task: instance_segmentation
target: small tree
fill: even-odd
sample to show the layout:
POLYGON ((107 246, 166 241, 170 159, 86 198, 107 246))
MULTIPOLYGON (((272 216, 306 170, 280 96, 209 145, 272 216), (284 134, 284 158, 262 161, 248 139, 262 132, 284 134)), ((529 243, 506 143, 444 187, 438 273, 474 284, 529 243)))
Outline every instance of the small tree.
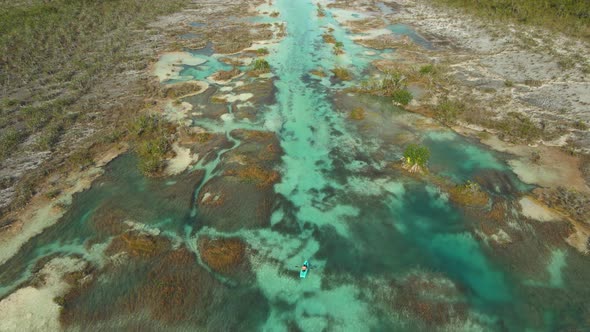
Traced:
POLYGON ((271 68, 269 63, 264 59, 263 58, 259 58, 255 60, 254 60, 252 64, 252 70, 257 73, 260 74, 270 72, 271 68))
POLYGON ((422 171, 426 168, 426 165, 430 157, 430 152, 427 147, 416 144, 411 144, 406 147, 404 154, 404 161, 403 159, 404 168, 408 169, 411 173, 422 171))
POLYGON ((400 90, 396 90, 392 93, 392 97, 393 101, 403 106, 407 105, 412 101, 413 97, 412 93, 407 90, 403 89, 398 89, 400 90))

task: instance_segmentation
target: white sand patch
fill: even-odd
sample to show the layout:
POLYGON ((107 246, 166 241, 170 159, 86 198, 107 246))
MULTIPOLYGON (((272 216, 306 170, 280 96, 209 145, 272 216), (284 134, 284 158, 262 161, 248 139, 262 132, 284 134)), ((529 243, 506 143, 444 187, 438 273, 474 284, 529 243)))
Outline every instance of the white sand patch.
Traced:
POLYGON ((225 122, 230 122, 234 120, 234 115, 230 113, 225 113, 220 116, 221 120, 225 122))
POLYGON ((540 221, 555 221, 560 219, 559 215, 550 209, 531 197, 526 196, 521 198, 519 202, 521 206, 522 213, 525 217, 540 221))
POLYGON ((180 78, 180 72, 182 69, 182 65, 187 65, 194 66, 202 64, 208 60, 198 57, 197 57, 188 52, 169 52, 161 55, 158 61, 154 66, 154 74, 158 77, 161 82, 171 79, 176 79, 180 78))
POLYGON ((258 75, 259 78, 263 78, 268 79, 273 77, 275 75, 271 72, 267 72, 269 73, 266 73, 258 75))
POLYGON ((361 40, 368 40, 378 38, 380 37, 391 36, 393 35, 393 31, 383 28, 379 29, 370 29, 362 32, 362 34, 358 34, 354 36, 354 41, 361 40))
POLYGON ((564 156, 560 159, 547 159, 543 161, 546 157, 541 154, 542 158, 541 164, 534 164, 528 159, 524 158, 512 160, 508 162, 517 176, 525 183, 536 184, 546 187, 556 188, 560 186, 563 186, 583 192, 590 192, 590 190, 584 181, 580 171, 577 167, 579 162, 570 157, 564 156))
POLYGON ((190 165, 198 161, 198 154, 191 154, 190 148, 185 148, 181 147, 175 142, 172 147, 176 155, 173 159, 168 160, 167 166, 165 172, 168 175, 176 175, 181 173, 187 169, 190 165))
POLYGON ((168 102, 165 106, 164 111, 164 115, 167 120, 171 122, 182 123, 187 119, 187 115, 193 108, 192 104, 187 102, 183 102, 179 104, 172 102, 168 102))
POLYGON ((490 237, 490 239, 501 245, 511 243, 512 241, 511 237, 503 230, 501 229, 496 233, 492 234, 490 237))
POLYGON ((207 201, 211 196, 212 194, 210 192, 206 192, 203 196, 203 197, 201 201, 203 203, 207 201))
POLYGON ((0 331, 56 331, 61 330, 59 321, 60 307, 53 299, 58 296, 63 296, 70 286, 61 279, 65 274, 82 270, 86 264, 84 261, 68 257, 63 258, 56 258, 47 263, 39 273, 45 277, 44 285, 39 288, 36 288, 31 286, 19 289, 0 302, 0 331))
POLYGON ((62 207, 71 204, 72 198, 75 193, 81 192, 89 188, 94 180, 103 174, 102 167, 119 155, 127 150, 128 146, 122 145, 114 148, 108 151, 100 158, 96 162, 95 166, 84 171, 71 173, 64 181, 66 189, 57 197, 52 200, 48 199, 41 193, 34 197, 24 210, 6 217, 10 219, 17 219, 15 225, 8 230, 0 234, 0 265, 4 264, 6 261, 17 253, 23 245, 33 237, 41 233, 44 229, 53 225, 64 215, 67 210, 62 207))
POLYGON ((238 101, 239 101, 243 102, 248 100, 254 96, 252 93, 241 93, 243 94, 235 95, 224 95, 223 97, 227 102, 232 103, 238 101))
POLYGON ((330 8, 330 10, 338 23, 343 24, 349 21, 352 21, 364 19, 371 17, 369 14, 354 10, 351 10, 339 8, 330 8))
MULTIPOLYGON (((555 188, 562 186, 570 188, 585 193, 590 193, 590 187, 586 184, 583 176, 580 170, 580 160, 576 157, 570 155, 556 147, 548 146, 542 146, 534 147, 523 145, 516 145, 499 140, 496 136, 491 135, 488 138, 481 140, 481 142, 500 152, 505 152, 513 154, 518 157, 508 162, 517 176, 525 183, 536 184, 545 187, 555 188), (541 158, 537 163, 533 163, 530 158, 533 152, 538 153, 541 158)), ((462 133, 470 133, 469 129, 463 127, 462 133)))
POLYGON ((131 228, 131 229, 139 232, 145 234, 156 236, 160 235, 161 231, 159 228, 154 227, 141 223, 131 220, 127 220, 123 222, 125 224, 131 228))

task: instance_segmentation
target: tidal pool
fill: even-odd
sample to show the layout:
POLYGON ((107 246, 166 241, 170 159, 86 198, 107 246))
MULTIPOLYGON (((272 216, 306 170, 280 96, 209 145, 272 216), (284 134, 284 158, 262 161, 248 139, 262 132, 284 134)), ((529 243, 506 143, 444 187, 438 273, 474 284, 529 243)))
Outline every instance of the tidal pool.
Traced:
MULTIPOLYGON (((167 178, 146 178, 138 172, 134 155, 126 154, 113 161, 88 191, 78 194, 60 222, 32 240, 0 269, 0 298, 4 298, 24 283, 37 269, 36 265, 50 257, 72 255, 91 262, 94 281, 66 298, 61 320, 66 328, 169 330, 358 331, 428 331, 442 329, 457 331, 543 331, 582 326, 586 318, 584 276, 590 272, 579 254, 564 246, 546 242, 510 204, 521 193, 531 189, 518 181, 502 156, 445 129, 417 126, 420 116, 406 112, 381 99, 341 95, 342 86, 309 79, 310 70, 348 66, 359 75, 374 58, 364 55, 367 49, 352 42, 348 34, 330 14, 318 19, 315 2, 300 0, 279 0, 266 10, 279 12, 287 27, 286 37, 268 49, 276 91, 273 105, 261 105, 255 120, 235 119, 233 106, 209 106, 206 93, 184 100, 217 116, 193 116, 193 124, 209 131, 218 143, 187 172, 167 178), (491 214, 474 212, 451 201, 448 194, 435 184, 391 166, 401 157, 405 144, 420 141, 432 150, 431 173, 459 186, 468 180, 479 181, 495 206, 505 206, 504 219, 490 226, 491 214), (242 164, 255 157, 262 166, 276 167, 281 179, 271 187, 234 181, 242 164), (326 26, 334 27, 334 36, 343 42, 345 54, 337 57, 321 38, 326 26), (512 248, 491 242, 498 223, 505 232, 533 240, 514 239, 512 248), (364 122, 354 123, 343 110, 357 102, 368 110, 364 122), (216 261, 209 255, 219 255, 214 239, 222 238, 232 254, 216 261), (313 264, 307 279, 299 279, 298 266, 308 258, 313 264), (279 151, 273 144, 280 146, 280 162, 259 151, 279 151)), ((200 66, 185 68, 179 76, 203 79, 225 66, 207 48, 192 54, 208 60, 200 66)), ((250 171, 260 177, 260 167, 250 171)))

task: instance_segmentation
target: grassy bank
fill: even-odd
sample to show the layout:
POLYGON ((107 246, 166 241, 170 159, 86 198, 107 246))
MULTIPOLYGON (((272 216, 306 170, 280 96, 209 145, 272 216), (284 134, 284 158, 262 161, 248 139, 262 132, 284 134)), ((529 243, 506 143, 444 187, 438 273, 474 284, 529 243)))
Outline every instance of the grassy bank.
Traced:
MULTIPOLYGON (((25 2, 2 1, 0 8, 0 114, 3 119, 0 123, 0 129, 4 132, 14 128, 24 134, 17 138, 21 141, 31 134, 41 132, 42 140, 38 145, 39 149, 51 149, 59 140, 58 136, 75 123, 65 115, 72 112, 96 111, 99 107, 90 103, 73 109, 73 105, 92 92, 95 100, 100 98, 100 93, 92 90, 115 74, 144 69, 150 59, 137 43, 146 32, 145 27, 158 16, 179 10, 189 1, 185 0, 159 1, 155 0, 120 0, 100 1, 64 0, 42 1, 34 0, 25 2)), ((2 136, 0 156, 3 160, 14 151, 14 136, 2 136)))
POLYGON ((478 16, 488 18, 493 20, 510 21, 539 26, 557 30, 572 36, 590 40, 590 1, 584 0, 467 0, 434 0, 435 3, 442 4, 464 9, 469 12, 478 16))
POLYGON ((165 42, 151 37, 160 33, 160 29, 148 26, 160 16, 176 12, 189 5, 190 0, 118 0, 96 1, 89 0, 13 1, 0 0, 0 165, 5 166, 9 164, 15 169, 21 168, 24 161, 12 158, 33 151, 51 151, 50 157, 38 167, 24 173, 0 179, 3 188, 14 187, 15 193, 9 206, 0 209, 0 217, 6 210, 23 206, 36 191, 43 178, 59 169, 83 167, 92 161, 92 154, 101 152, 101 147, 110 144, 124 136, 126 126, 145 105, 145 97, 155 93, 145 81, 145 70, 159 48, 166 48, 165 42))

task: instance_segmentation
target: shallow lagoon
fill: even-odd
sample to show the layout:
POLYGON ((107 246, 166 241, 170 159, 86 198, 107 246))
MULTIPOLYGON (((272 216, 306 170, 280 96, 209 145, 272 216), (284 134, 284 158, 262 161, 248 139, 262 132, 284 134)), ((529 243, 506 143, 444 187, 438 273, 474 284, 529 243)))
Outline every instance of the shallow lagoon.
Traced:
MULTIPOLYGON (((577 325, 583 317, 583 293, 571 302, 564 298, 575 294, 581 282, 575 278, 589 269, 580 265, 579 255, 566 247, 549 252, 549 259, 536 258, 536 251, 515 253, 546 266, 546 280, 522 274, 518 266, 493 253, 497 248, 482 239, 474 229, 484 218, 453 203, 442 189, 424 179, 413 177, 390 165, 400 159, 405 144, 420 140, 432 150, 431 172, 458 185, 478 177, 492 182, 503 178, 505 190, 484 187, 494 199, 510 201, 531 187, 521 184, 504 161, 504 157, 447 130, 416 125, 422 117, 402 111, 383 99, 352 97, 367 108, 367 118, 362 124, 347 120, 345 110, 352 102, 338 94, 341 86, 307 79, 308 72, 319 67, 354 66, 358 75, 374 58, 362 56, 368 50, 352 42, 331 15, 318 19, 313 2, 278 0, 275 7, 287 25, 287 37, 271 49, 268 59, 276 77, 276 104, 264 107, 255 121, 238 120, 231 117, 217 119, 193 118, 194 124, 226 137, 229 144, 213 151, 190 172, 164 179, 147 179, 138 173, 134 156, 129 154, 117 158, 89 190, 77 196, 62 221, 28 243, 0 272, 0 296, 4 297, 28 277, 39 260, 50 255, 76 254, 94 264, 98 280, 75 297, 66 311, 69 326, 83 326, 90 323, 99 329, 128 328, 156 329, 161 328, 227 330, 307 331, 328 330, 431 330, 441 326, 451 330, 546 330, 577 325), (241 215, 244 220, 254 218, 245 207, 258 202, 251 193, 229 181, 222 183, 244 208, 237 212, 221 205, 219 212, 204 217, 203 192, 213 180, 223 178, 233 159, 254 152, 244 148, 250 142, 237 137, 234 129, 274 130, 281 148, 280 181, 265 198, 271 199, 272 215, 261 222, 223 232, 214 219, 221 215, 241 215), (126 264, 115 265, 106 258, 103 250, 112 239, 121 238, 120 222, 126 220, 163 240, 160 249, 145 256, 132 257, 126 264), (245 266, 235 271, 216 271, 204 262, 199 241, 203 238, 227 237, 240 239, 247 246, 245 266), (322 43, 323 27, 327 24, 335 28, 334 36, 344 43, 345 55, 333 57, 330 46, 322 43), (306 280, 299 280, 297 266, 309 258, 314 266, 306 280), (563 315, 570 325, 561 325, 563 315)), ((185 68, 181 75, 202 79, 225 67, 205 49, 193 55, 208 58, 204 68, 185 68)), ((517 211, 510 216, 515 228, 524 225, 517 211)), ((540 237, 532 248, 548 249, 540 237)), ((204 101, 197 97, 187 100, 196 106, 204 101)), ((419 36, 415 32, 404 30, 404 34, 419 36)))

